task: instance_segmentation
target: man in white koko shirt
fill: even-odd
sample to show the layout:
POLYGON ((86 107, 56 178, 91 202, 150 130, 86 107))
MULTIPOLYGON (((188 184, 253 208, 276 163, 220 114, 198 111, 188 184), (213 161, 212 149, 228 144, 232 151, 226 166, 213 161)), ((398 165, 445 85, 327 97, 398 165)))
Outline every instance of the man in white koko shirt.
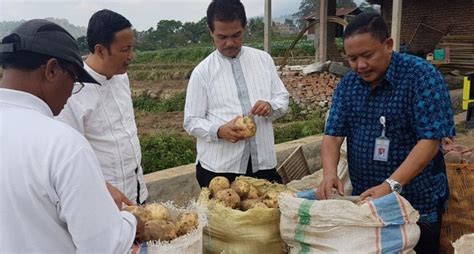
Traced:
POLYGON ((109 188, 118 206, 121 207, 122 203, 130 204, 130 200, 135 203, 141 204, 146 200, 148 193, 144 182, 141 164, 141 152, 134 115, 129 80, 126 72, 133 57, 133 51, 134 37, 130 22, 120 14, 105 9, 95 13, 89 21, 87 35, 89 49, 91 53, 85 61, 85 68, 91 76, 101 83, 101 86, 85 86, 82 92, 74 95, 69 99, 64 109, 57 118, 73 127, 85 136, 93 148, 97 156, 109 188), (114 191, 116 187, 119 191, 114 191))
POLYGON ((209 6, 207 12, 207 22, 217 50, 212 53, 195 68, 188 83, 185 111, 184 127, 187 132, 197 138, 197 157, 196 176, 201 187, 207 186, 212 178, 216 176, 226 176, 231 182, 237 175, 245 175, 280 182, 281 178, 275 168, 277 164, 274 143, 272 121, 283 115, 288 107, 288 93, 278 75, 272 58, 266 52, 248 47, 243 47, 246 22, 245 8, 239 0, 213 0, 209 6), (255 136, 245 139, 239 132, 240 128, 234 124, 236 116, 252 114, 256 123, 257 131, 255 136))

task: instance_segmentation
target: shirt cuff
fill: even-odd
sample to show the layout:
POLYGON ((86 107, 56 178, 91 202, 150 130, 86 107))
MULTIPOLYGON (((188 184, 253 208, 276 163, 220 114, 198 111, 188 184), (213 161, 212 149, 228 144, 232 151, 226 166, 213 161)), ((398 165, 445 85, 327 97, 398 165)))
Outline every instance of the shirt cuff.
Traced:
POLYGON ((209 133, 210 140, 215 142, 218 141, 218 137, 217 133, 220 126, 218 123, 213 124, 210 128, 209 133))

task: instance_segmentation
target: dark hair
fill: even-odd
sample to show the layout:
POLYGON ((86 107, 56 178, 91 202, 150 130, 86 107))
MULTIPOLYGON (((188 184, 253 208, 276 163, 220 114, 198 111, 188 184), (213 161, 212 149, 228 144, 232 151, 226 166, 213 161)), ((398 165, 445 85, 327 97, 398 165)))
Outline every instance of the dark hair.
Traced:
MULTIPOLYGON (((22 50, 24 51, 4 52, 1 55, 1 65, 3 69, 15 69, 25 71, 32 71, 38 69, 42 65, 46 64, 48 60, 55 57, 47 55, 29 51, 22 50)), ((16 44, 21 43, 20 38, 17 34, 12 34, 2 39, 2 43, 12 43, 16 44)), ((73 63, 59 58, 55 58, 58 60, 60 67, 64 69, 67 67, 65 66, 73 65, 73 63)), ((54 27, 45 27, 40 31, 59 31, 54 27)))
POLYGON ((213 0, 208 7, 207 12, 207 23, 210 30, 214 32, 214 21, 231 22, 235 20, 240 20, 241 26, 245 29, 247 21, 245 10, 243 4, 238 0, 213 0))
POLYGON ((370 33, 373 37, 381 41, 383 41, 390 36, 386 22, 383 19, 379 14, 375 13, 363 13, 358 15, 349 23, 344 32, 344 40, 354 35, 366 33, 370 33))
POLYGON ((107 9, 103 9, 93 14, 89 21, 87 31, 87 40, 89 49, 91 53, 94 53, 94 48, 96 44, 100 44, 104 46, 108 49, 110 49, 110 46, 114 39, 116 33, 124 29, 132 27, 131 22, 123 16, 117 13, 107 9))

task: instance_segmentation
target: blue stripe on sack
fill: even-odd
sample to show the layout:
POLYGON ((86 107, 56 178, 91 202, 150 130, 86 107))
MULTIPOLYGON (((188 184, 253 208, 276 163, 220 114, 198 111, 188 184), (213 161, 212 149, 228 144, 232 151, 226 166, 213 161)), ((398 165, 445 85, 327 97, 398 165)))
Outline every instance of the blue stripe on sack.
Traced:
POLYGON ((399 203, 396 195, 393 191, 392 193, 380 198, 371 201, 375 207, 377 211, 378 216, 382 219, 385 226, 381 228, 381 253, 389 253, 398 252, 403 249, 403 238, 401 229, 401 225, 405 224, 399 203))
POLYGON ((304 242, 305 238, 305 227, 310 224, 311 216, 309 211, 314 201, 308 200, 304 200, 301 204, 298 211, 298 218, 299 218, 297 226, 296 224, 295 236, 295 240, 300 243, 300 249, 297 254, 302 254, 309 253, 310 248, 308 244, 304 242))

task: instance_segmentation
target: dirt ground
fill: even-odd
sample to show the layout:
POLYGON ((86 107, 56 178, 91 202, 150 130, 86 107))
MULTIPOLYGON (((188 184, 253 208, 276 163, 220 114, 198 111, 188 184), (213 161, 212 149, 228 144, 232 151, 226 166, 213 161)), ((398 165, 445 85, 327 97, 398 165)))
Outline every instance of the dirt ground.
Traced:
POLYGON ((135 97, 147 91, 154 96, 162 98, 166 98, 174 94, 185 91, 187 84, 188 80, 169 80, 165 81, 131 81, 132 93, 135 97))

